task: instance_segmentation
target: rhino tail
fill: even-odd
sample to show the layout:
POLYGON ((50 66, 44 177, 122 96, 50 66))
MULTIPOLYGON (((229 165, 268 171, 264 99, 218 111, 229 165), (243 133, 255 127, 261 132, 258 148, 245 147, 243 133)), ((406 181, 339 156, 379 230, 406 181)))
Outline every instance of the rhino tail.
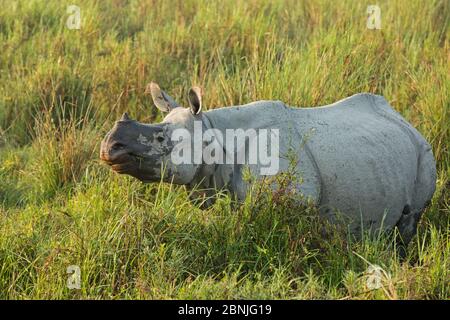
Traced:
POLYGON ((431 200, 435 191, 437 178, 435 158, 434 158, 431 147, 426 141, 421 139, 421 151, 419 155, 417 173, 417 177, 415 183, 415 191, 413 201, 413 207, 416 208, 424 209, 431 200))
POLYGON ((397 242, 400 246, 407 246, 408 244, 415 235, 417 231, 417 227, 421 217, 424 209, 413 210, 409 205, 406 205, 403 210, 402 214, 399 220, 396 225, 398 231, 398 235, 397 242))
POLYGON ((436 176, 436 170, 435 161, 430 145, 423 140, 422 149, 419 155, 416 180, 415 179, 414 193, 411 205, 407 204, 404 208, 401 216, 396 225, 401 239, 400 244, 407 245, 416 234, 418 222, 419 222, 423 212, 430 203, 435 190, 436 176))

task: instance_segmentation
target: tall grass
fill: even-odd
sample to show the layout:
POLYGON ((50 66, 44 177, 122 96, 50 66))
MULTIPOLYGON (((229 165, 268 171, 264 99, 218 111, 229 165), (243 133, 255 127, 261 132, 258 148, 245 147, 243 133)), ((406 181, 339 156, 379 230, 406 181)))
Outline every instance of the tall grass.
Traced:
POLYGON ((80 1, 82 24, 80 30, 69 30, 65 25, 69 1, 0 1, 0 219, 0 298, 216 298, 445 299, 449 298, 450 214, 450 72, 450 7, 448 1, 380 1, 382 30, 366 29, 366 4, 359 1, 243 1, 94 1, 80 1), (296 207, 288 198, 279 199, 265 190, 250 196, 242 206, 235 207, 225 195, 213 207, 203 211, 187 201, 188 195, 183 188, 161 184, 144 185, 128 177, 113 174, 96 160, 99 141, 123 111, 127 111, 133 117, 146 122, 158 121, 162 118, 145 93, 145 84, 153 79, 183 104, 187 90, 193 84, 203 86, 206 109, 264 99, 281 100, 294 107, 324 105, 358 92, 380 93, 431 142, 438 166, 437 191, 404 260, 399 260, 393 240, 384 236, 353 241, 320 219, 313 208, 296 207), (381 289, 373 290, 367 287, 368 267, 375 264, 384 270, 381 289), (67 268, 77 264, 81 271, 81 290, 67 288, 67 268))

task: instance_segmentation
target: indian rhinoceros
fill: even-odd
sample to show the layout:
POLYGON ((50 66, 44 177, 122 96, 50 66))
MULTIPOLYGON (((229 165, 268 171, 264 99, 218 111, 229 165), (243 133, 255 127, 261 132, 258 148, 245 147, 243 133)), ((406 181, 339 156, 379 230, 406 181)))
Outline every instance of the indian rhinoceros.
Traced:
MULTIPOLYGON (((133 120, 125 113, 107 134, 101 144, 100 157, 116 172, 133 176, 144 182, 155 182, 164 181, 210 192, 227 189, 238 200, 244 200, 251 180, 243 179, 244 168, 249 168, 251 173, 259 177, 270 174, 261 170, 264 166, 260 161, 248 162, 249 151, 245 152, 244 162, 219 163, 200 161, 188 163, 177 163, 172 159, 179 140, 174 139, 173 134, 181 129, 191 132, 197 127, 224 136, 227 130, 269 129, 276 139, 265 139, 263 143, 277 146, 276 173, 286 172, 293 163, 286 154, 293 153, 297 158, 293 168, 302 178, 295 188, 311 203, 318 207, 320 214, 332 220, 339 212, 350 218, 350 232, 361 233, 361 227, 372 230, 392 230, 397 227, 404 243, 408 243, 415 233, 421 214, 430 201, 435 190, 436 175, 435 160, 429 143, 381 96, 364 93, 354 95, 329 105, 309 108, 292 108, 279 101, 258 101, 244 105, 219 108, 202 113, 201 89, 193 86, 188 95, 189 108, 182 107, 155 83, 150 83, 147 87, 156 106, 162 111, 168 113, 160 124, 146 124, 133 120)), ((248 135, 242 146, 227 145, 220 139, 209 138, 209 142, 215 141, 225 154, 238 152, 250 142, 248 135)), ((190 143, 197 143, 197 155, 208 147, 208 139, 192 135, 190 143)))

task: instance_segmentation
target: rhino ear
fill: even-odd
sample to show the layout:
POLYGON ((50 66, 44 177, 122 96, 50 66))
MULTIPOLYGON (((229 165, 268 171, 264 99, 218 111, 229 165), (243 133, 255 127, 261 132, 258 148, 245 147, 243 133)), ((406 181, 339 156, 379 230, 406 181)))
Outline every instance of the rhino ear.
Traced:
POLYGON ((156 83, 152 82, 147 85, 146 89, 146 93, 150 93, 152 97, 153 101, 157 108, 164 112, 169 112, 173 109, 180 106, 175 102, 175 100, 162 90, 160 88, 156 83))
POLYGON ((202 104, 201 89, 200 87, 193 87, 189 90, 188 99, 189 103, 192 114, 196 115, 200 113, 202 108, 202 104))

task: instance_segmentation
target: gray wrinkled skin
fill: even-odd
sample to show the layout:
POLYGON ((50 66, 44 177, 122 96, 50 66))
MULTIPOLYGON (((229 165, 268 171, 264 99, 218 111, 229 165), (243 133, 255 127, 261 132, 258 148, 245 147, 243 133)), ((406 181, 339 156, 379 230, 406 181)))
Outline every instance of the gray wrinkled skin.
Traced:
MULTIPOLYGON (((283 156, 293 149, 298 161, 295 169, 304 181, 297 186, 300 192, 317 206, 323 216, 335 221, 339 212, 349 219, 349 230, 356 235, 361 232, 361 228, 373 230, 392 230, 396 225, 405 243, 409 242, 416 230, 417 223, 424 209, 431 199, 435 189, 436 176, 435 161, 430 146, 421 135, 394 110, 383 97, 370 94, 357 94, 327 106, 311 108, 291 108, 279 101, 258 101, 246 105, 216 109, 201 113, 201 96, 198 88, 191 89, 189 96, 190 109, 181 107, 155 84, 151 84, 151 93, 158 108, 169 113, 160 124, 142 124, 130 119, 125 115, 106 136, 101 145, 101 158, 119 173, 129 174, 145 182, 164 181, 203 189, 206 196, 212 196, 217 189, 225 189, 235 195, 238 200, 244 200, 248 186, 242 176, 242 165, 218 164, 184 165, 176 166, 171 163, 170 152, 174 146, 169 137, 175 128, 185 128, 192 130, 194 120, 201 120, 205 129, 216 128, 225 134, 225 130, 234 128, 279 129, 280 145, 280 171, 288 170, 290 160, 283 156), (166 167, 163 174, 161 170, 163 163, 166 167)), ((253 174, 258 176, 260 165, 248 165, 253 174)))

